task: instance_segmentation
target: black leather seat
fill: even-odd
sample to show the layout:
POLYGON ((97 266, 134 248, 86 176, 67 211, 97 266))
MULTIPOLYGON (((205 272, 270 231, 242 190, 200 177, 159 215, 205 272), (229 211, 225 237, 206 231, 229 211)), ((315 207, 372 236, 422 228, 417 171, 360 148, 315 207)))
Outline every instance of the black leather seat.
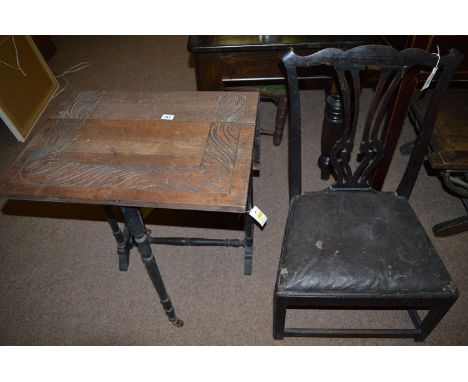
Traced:
POLYGON ((320 192, 305 193, 294 198, 291 204, 283 243, 277 292, 279 296, 308 296, 330 294, 365 296, 393 296, 422 297, 426 295, 445 297, 457 295, 457 291, 450 277, 407 199, 390 192, 381 193, 371 190, 343 191, 330 189, 320 192))

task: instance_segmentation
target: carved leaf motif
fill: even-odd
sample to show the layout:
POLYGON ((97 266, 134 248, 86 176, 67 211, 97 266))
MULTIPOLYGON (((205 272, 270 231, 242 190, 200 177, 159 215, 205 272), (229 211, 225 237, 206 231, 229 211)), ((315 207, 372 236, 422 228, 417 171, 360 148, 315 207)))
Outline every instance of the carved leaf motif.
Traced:
POLYGON ((154 166, 138 166, 106 164, 87 164, 76 162, 68 162, 62 163, 60 154, 66 150, 72 139, 82 127, 86 119, 96 107, 103 96, 103 92, 81 92, 74 100, 60 115, 65 119, 70 119, 65 124, 62 119, 58 119, 47 129, 40 144, 21 168, 18 175, 23 183, 43 185, 106 188, 136 189, 189 192, 229 193, 231 185, 240 133, 240 125, 235 123, 243 116, 246 96, 230 93, 221 93, 212 120, 200 168, 190 172, 172 168, 158 168, 154 166))

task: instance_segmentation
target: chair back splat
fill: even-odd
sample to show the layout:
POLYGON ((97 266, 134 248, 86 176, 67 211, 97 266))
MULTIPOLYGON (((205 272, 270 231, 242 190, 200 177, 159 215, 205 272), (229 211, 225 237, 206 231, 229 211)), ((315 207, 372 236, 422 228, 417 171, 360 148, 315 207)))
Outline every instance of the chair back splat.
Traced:
POLYGON ((308 68, 324 65, 331 66, 335 70, 336 81, 339 86, 344 105, 344 126, 341 138, 333 146, 330 153, 330 161, 336 181, 332 188, 369 188, 369 179, 381 159, 385 149, 383 143, 387 128, 385 121, 385 117, 393 96, 403 78, 408 75, 415 76, 422 70, 430 72, 437 65, 437 83, 432 93, 430 102, 423 120, 422 128, 397 191, 399 195, 409 198, 425 155, 441 98, 455 70, 464 57, 458 52, 452 49, 449 54, 443 57, 429 53, 420 49, 411 48, 400 52, 391 47, 376 45, 358 47, 345 51, 333 48, 323 50, 308 56, 297 56, 292 49, 281 57, 287 73, 288 91, 290 110, 289 135, 289 185, 290 199, 302 193, 301 168, 301 125, 299 88, 297 68, 308 68), (353 171, 350 162, 355 141, 360 112, 361 76, 363 72, 376 70, 381 73, 376 88, 365 117, 362 138, 359 143, 359 162, 353 171))

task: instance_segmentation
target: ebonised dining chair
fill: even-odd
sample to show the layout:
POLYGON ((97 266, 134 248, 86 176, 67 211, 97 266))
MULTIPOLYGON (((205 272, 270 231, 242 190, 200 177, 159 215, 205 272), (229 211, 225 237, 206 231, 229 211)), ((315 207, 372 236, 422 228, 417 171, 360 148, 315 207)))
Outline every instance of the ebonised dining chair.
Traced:
POLYGON ((390 47, 374 45, 356 47, 345 52, 334 48, 323 50, 308 56, 297 56, 292 49, 282 56, 287 75, 289 107, 289 182, 290 204, 274 294, 274 310, 273 335, 276 340, 287 336, 352 337, 408 337, 422 342, 446 314, 459 295, 457 289, 408 200, 425 156, 440 101, 456 68, 464 56, 454 50, 442 58, 419 49, 408 49, 400 52, 390 47), (301 132, 301 108, 296 68, 311 68, 326 64, 334 69, 344 105, 344 125, 342 135, 333 146, 330 157, 335 183, 324 191, 302 193, 301 132), (386 111, 394 94, 403 78, 423 70, 430 72, 436 65, 438 77, 416 143, 396 192, 378 192, 369 187, 369 179, 384 153, 385 122, 386 111), (398 310, 407 310, 414 329, 331 329, 285 328, 286 310, 299 308, 314 309, 398 310), (367 70, 377 71, 380 76, 367 112, 360 105, 360 76, 367 70), (357 130, 361 136, 358 153, 352 154, 357 130), (419 317, 418 310, 429 310, 424 318, 419 317), (358 124, 360 114, 366 114, 364 124, 358 124))

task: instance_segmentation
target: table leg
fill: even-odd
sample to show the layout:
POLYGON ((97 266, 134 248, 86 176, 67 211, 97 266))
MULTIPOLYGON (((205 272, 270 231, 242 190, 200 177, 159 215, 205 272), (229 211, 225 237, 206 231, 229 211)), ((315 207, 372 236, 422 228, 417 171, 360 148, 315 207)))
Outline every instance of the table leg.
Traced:
POLYGON ((244 275, 252 275, 253 257, 253 245, 254 225, 253 218, 249 215, 249 211, 253 208, 253 193, 252 174, 249 181, 247 203, 245 215, 244 220, 244 230, 245 234, 244 245, 244 275))
POLYGON ((125 226, 122 232, 117 222, 114 214, 110 206, 103 206, 108 222, 111 227, 114 236, 117 243, 117 251, 119 259, 119 271, 127 271, 129 264, 129 256, 130 250, 134 244, 132 239, 129 234, 128 230, 125 226))
POLYGON ((160 301, 169 320, 175 326, 180 327, 184 325, 183 321, 177 318, 174 309, 172 302, 167 292, 158 267, 152 251, 149 239, 147 235, 145 225, 141 216, 139 209, 134 207, 120 207, 124 218, 125 224, 130 234, 134 239, 136 245, 140 253, 148 274, 159 296, 160 301))

